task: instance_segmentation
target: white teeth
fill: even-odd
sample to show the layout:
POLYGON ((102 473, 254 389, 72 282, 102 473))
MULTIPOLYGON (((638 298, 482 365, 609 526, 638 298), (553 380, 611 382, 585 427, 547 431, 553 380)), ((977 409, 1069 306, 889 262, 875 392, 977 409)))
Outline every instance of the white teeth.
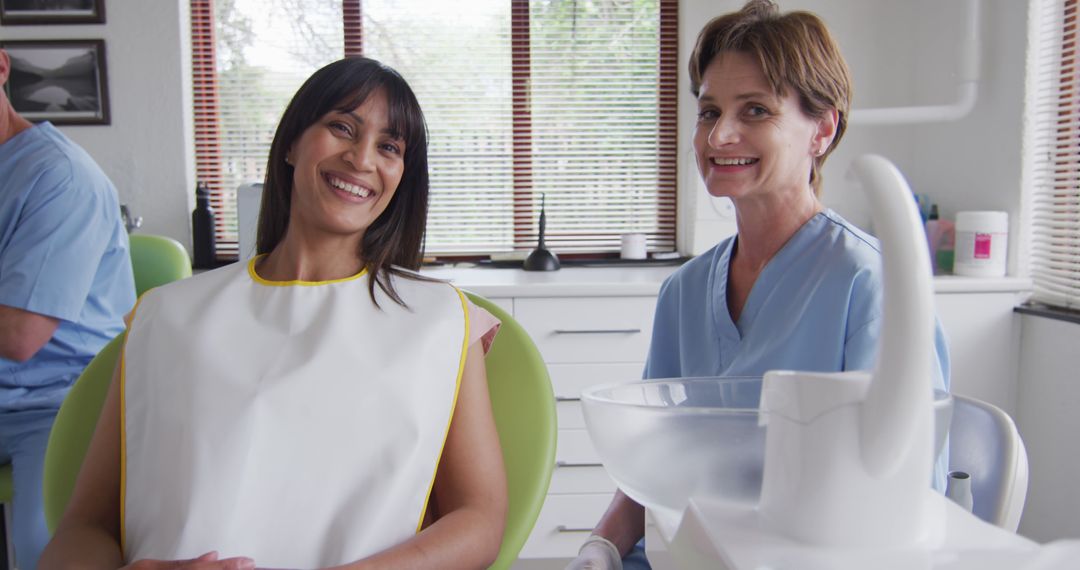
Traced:
POLYGON ((757 159, 751 158, 719 158, 715 157, 711 159, 713 163, 720 166, 743 165, 751 164, 757 161, 757 159))
POLYGON ((355 196, 363 198, 368 196, 371 194, 371 190, 349 183, 335 177, 327 177, 330 184, 355 196))

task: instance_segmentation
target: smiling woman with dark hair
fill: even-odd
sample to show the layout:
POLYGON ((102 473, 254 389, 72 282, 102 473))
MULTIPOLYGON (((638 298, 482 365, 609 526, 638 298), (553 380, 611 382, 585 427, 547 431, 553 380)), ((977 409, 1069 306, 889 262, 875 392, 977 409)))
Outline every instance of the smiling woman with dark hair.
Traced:
POLYGON ((397 301, 390 275, 409 276, 399 269, 419 270, 427 216, 429 185, 426 124, 419 105, 410 87, 396 71, 373 60, 364 58, 349 58, 331 64, 310 78, 299 90, 280 121, 271 147, 258 226, 257 253, 267 254, 277 247, 286 233, 291 214, 294 167, 290 160, 290 151, 308 127, 333 111, 346 116, 377 91, 386 99, 388 130, 409 149, 403 153, 401 178, 385 211, 368 226, 359 245, 365 268, 376 278, 368 281, 373 301, 375 284, 397 301))
POLYGON ((418 276, 428 199, 427 138, 423 116, 412 90, 396 72, 368 58, 349 58, 320 69, 300 89, 284 113, 270 150, 256 258, 152 290, 142 297, 131 320, 121 362, 69 506, 41 563, 46 568, 90 567, 191 568, 318 567, 380 568, 457 566, 477 569, 491 564, 499 551, 507 503, 505 474, 487 390, 483 356, 498 323, 451 285, 418 276))

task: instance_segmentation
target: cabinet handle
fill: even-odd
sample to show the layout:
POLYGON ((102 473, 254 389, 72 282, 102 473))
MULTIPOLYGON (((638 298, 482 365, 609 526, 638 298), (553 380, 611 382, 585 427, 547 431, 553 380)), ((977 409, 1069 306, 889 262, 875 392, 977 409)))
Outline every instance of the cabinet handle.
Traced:
POLYGON ((556 462, 556 467, 572 468, 585 467, 603 467, 603 464, 598 462, 569 462, 560 460, 556 462))
POLYGON ((559 533, 572 533, 591 532, 595 529, 591 527, 588 528, 582 527, 571 527, 564 525, 558 525, 555 530, 559 533))
POLYGON ((643 329, 637 328, 631 329, 555 329, 553 334, 634 334, 641 333, 643 329))
POLYGON ((555 398, 556 402, 577 402, 581 399, 578 397, 556 396, 555 398))

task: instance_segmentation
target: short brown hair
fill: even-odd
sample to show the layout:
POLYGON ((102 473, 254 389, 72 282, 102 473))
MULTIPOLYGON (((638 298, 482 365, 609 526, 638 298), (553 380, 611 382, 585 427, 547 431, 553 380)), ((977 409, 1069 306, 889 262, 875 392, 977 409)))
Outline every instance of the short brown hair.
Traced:
POLYGON ((821 118, 833 107, 839 113, 835 136, 824 153, 813 160, 810 182, 815 194, 820 194, 821 178, 820 169, 845 132, 852 96, 852 84, 849 69, 836 43, 822 20, 814 14, 802 11, 781 14, 776 4, 770 0, 749 0, 740 11, 713 18, 700 32, 689 61, 692 94, 698 96, 706 68, 719 55, 725 52, 740 52, 756 57, 770 86, 778 96, 784 96, 790 87, 798 96, 802 111, 810 117, 821 118))

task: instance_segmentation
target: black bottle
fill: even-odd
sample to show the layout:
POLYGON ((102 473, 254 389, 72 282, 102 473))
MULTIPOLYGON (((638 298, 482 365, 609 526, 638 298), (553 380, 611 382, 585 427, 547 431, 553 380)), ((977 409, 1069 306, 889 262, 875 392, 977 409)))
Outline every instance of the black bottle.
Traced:
POLYGON ((215 216, 210 203, 210 193, 205 183, 198 182, 196 192, 196 207, 192 214, 193 250, 194 248, 193 263, 194 268, 208 269, 216 266, 215 216))

